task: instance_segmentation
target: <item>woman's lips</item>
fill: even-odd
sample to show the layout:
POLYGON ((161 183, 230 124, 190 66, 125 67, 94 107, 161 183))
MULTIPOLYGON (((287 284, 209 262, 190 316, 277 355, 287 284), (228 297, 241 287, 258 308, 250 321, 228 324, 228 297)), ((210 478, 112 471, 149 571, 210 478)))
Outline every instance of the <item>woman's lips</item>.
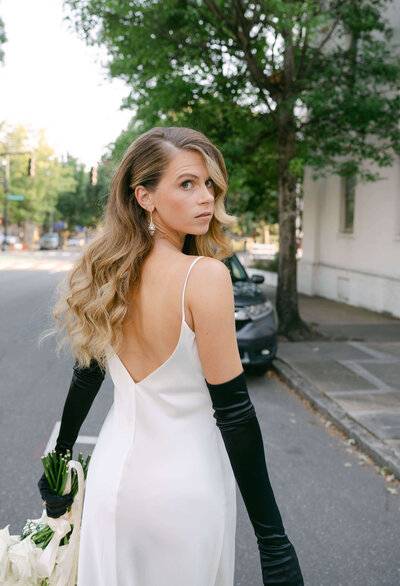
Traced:
POLYGON ((209 213, 205 213, 196 217, 197 218, 203 219, 207 219, 211 218, 212 214, 211 212, 207 212, 209 213))

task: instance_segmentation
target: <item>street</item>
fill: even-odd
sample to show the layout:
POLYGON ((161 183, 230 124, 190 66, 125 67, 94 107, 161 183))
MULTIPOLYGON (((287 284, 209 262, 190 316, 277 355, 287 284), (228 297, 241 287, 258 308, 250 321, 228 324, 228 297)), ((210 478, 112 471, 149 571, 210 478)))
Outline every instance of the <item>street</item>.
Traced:
MULTIPOLYGON (((371 460, 355 447, 323 417, 314 411, 273 373, 269 372, 264 377, 248 376, 247 382, 263 433, 268 469, 287 533, 295 546, 303 572, 306 586, 395 586, 400 584, 400 491, 388 483, 371 460)), ((28 267, 0 266, 0 298, 2 333, 0 342, 1 378, 0 442, 2 447, 0 455, 0 529, 10 523, 10 534, 19 533, 26 519, 40 517, 42 505, 37 485, 42 469, 40 458, 60 417, 71 377, 73 357, 62 355, 59 360, 55 353, 55 337, 47 338, 39 348, 38 336, 50 325, 55 286, 69 268, 76 253, 59 251, 49 256, 46 252, 20 256, 19 263, 28 262, 28 267), (46 260, 55 264, 46 268, 46 260)), ((256 541, 240 496, 238 496, 237 554, 235 586, 256 586, 261 584, 261 572, 256 541)), ((87 443, 77 443, 74 452, 91 453, 93 446, 89 439, 97 436, 112 400, 113 386, 109 373, 80 432, 87 443)))

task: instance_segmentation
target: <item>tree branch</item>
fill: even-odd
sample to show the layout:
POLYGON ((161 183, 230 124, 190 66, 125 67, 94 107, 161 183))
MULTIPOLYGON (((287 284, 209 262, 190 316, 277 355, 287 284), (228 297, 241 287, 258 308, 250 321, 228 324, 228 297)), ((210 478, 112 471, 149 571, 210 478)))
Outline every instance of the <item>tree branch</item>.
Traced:
POLYGON ((238 19, 242 24, 241 31, 238 26, 232 29, 232 33, 234 34, 239 46, 244 53, 249 69, 253 81, 258 88, 262 97, 263 101, 272 117, 276 117, 275 111, 271 110, 265 90, 266 88, 270 93, 272 95, 278 91, 268 79, 254 57, 251 51, 250 24, 244 15, 243 4, 240 0, 232 0, 234 12, 238 14, 238 19))
POLYGON ((309 62, 307 67, 303 72, 304 66, 304 61, 305 57, 306 49, 307 34, 306 33, 305 41, 302 48, 302 53, 301 58, 295 79, 298 81, 302 79, 307 79, 309 75, 313 68, 315 62, 321 51, 323 47, 331 37, 336 27, 340 21, 340 16, 338 16, 327 35, 320 44, 319 46, 314 49, 314 54, 313 58, 309 62))

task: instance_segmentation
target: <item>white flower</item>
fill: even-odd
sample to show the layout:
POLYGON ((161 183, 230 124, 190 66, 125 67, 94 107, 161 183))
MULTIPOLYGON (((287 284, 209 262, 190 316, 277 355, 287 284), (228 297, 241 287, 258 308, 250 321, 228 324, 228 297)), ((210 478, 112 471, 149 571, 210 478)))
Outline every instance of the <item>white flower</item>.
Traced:
POLYGON ((63 563, 68 552, 69 545, 67 544, 58 547, 55 563, 55 566, 51 575, 48 581, 49 582, 49 586, 53 586, 58 583, 60 576, 64 573, 63 563))
POLYGON ((62 564, 68 552, 69 546, 68 544, 60 546, 59 546, 56 557, 56 564, 62 564))
POLYGON ((11 546, 8 551, 10 564, 11 564, 11 570, 15 577, 21 582, 28 581, 33 584, 35 584, 37 580, 36 563, 37 565, 38 556, 42 550, 36 547, 29 537, 28 537, 11 546))
POLYGON ((9 524, 4 529, 0 530, 0 583, 3 584, 7 576, 8 570, 9 569, 8 550, 10 540, 9 529, 9 524))

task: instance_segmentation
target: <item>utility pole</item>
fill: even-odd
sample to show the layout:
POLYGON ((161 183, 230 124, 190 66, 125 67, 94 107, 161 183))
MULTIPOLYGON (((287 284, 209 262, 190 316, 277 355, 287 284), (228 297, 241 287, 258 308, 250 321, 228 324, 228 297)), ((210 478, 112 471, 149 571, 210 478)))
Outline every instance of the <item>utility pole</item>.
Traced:
POLYGON ((8 152, 4 154, 6 163, 5 167, 4 190, 4 197, 5 195, 4 204, 4 213, 3 217, 4 223, 4 238, 2 244, 2 251, 7 251, 7 246, 6 242, 7 238, 8 210, 8 194, 10 174, 10 155, 8 152))

